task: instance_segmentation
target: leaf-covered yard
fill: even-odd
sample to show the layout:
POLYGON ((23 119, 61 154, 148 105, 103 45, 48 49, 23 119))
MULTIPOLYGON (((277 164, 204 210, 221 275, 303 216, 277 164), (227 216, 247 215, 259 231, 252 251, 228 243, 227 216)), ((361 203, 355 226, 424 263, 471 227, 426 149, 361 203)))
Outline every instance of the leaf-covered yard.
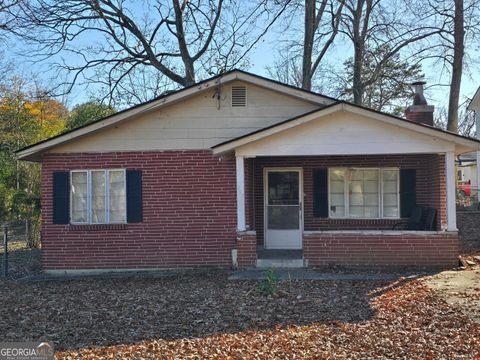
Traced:
POLYGON ((46 340, 54 342, 58 358, 208 358, 257 359, 330 358, 357 358, 361 359, 382 358, 474 358, 480 356, 480 325, 448 304, 421 280, 398 280, 394 282, 304 281, 285 281, 276 283, 276 296, 267 296, 259 293, 257 281, 228 281, 226 272, 206 273, 164 278, 142 278, 26 283, 0 282, 0 327, 3 341, 46 340))

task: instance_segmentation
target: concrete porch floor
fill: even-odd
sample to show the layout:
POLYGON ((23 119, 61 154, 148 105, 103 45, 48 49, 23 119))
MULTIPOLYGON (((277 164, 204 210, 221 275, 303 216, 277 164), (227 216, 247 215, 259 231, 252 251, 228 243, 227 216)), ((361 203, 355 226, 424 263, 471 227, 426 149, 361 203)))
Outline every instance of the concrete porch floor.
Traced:
POLYGON ((303 258, 303 250, 274 250, 266 249, 262 246, 257 246, 257 254, 256 267, 265 269, 266 268, 302 268, 305 266, 303 258))

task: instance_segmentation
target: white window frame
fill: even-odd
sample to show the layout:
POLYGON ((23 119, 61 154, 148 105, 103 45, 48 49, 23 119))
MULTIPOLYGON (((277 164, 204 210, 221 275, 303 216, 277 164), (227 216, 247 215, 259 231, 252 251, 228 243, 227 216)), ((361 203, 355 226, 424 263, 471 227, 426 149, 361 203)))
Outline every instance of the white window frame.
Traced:
POLYGON ((397 167, 371 167, 367 168, 353 167, 333 167, 328 169, 328 217, 332 219, 341 219, 364 220, 393 219, 400 219, 400 169, 397 167), (378 177, 379 217, 350 217, 349 191, 349 186, 350 172, 353 170, 378 170, 378 177), (384 209, 383 175, 385 170, 393 170, 397 171, 397 201, 398 215, 395 217, 388 217, 383 215, 384 209), (330 207, 331 201, 331 172, 334 170, 345 170, 344 187, 344 216, 332 216, 330 207))
POLYGON ((113 224, 123 224, 127 223, 126 192, 126 169, 120 168, 114 168, 110 169, 99 169, 77 170, 70 170, 70 223, 76 225, 90 225, 113 224), (125 206, 124 221, 118 222, 110 222, 110 202, 109 195, 110 191, 109 176, 110 171, 119 171, 123 172, 123 178, 125 186, 125 206), (76 222, 72 221, 73 216, 73 191, 72 193, 73 185, 73 173, 87 173, 87 222, 76 222), (92 197, 92 172, 104 172, 105 176, 105 190, 104 194, 105 208, 105 222, 101 222, 92 223, 92 209, 91 205, 92 197))

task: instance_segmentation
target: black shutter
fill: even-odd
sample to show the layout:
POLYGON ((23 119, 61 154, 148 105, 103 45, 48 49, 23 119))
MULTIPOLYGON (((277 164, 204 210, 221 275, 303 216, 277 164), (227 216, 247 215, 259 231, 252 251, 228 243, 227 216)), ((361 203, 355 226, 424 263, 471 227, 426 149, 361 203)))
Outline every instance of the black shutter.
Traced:
POLYGON ((313 172, 313 212, 315 217, 327 218, 329 213, 328 208, 328 169, 314 169, 313 172))
POLYGON ((143 218, 142 209, 142 172, 139 170, 126 170, 126 183, 127 205, 127 223, 133 223, 142 222, 143 218))
POLYGON ((69 176, 69 172, 53 172, 53 224, 69 224, 69 216, 70 208, 69 210, 70 191, 69 176))
POLYGON ((410 217, 413 209, 416 205, 416 170, 412 169, 400 169, 400 213, 402 218, 406 218, 410 217))

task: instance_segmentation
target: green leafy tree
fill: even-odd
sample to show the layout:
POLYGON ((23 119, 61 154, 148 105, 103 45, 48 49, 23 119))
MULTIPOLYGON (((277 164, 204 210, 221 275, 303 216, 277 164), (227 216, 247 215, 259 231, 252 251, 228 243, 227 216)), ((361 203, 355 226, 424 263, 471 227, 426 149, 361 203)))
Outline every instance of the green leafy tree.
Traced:
POLYGON ((31 93, 27 90, 28 84, 24 79, 13 77, 0 86, 0 222, 6 220, 32 218, 38 218, 40 210, 40 169, 39 164, 17 161, 15 151, 25 146, 57 134, 63 131, 68 110, 59 102, 47 96, 45 92, 37 92, 31 93))
MULTIPOLYGON (((377 66, 379 61, 384 61, 386 53, 390 51, 388 47, 384 46, 371 50, 366 50, 364 69, 362 76, 366 78, 362 80, 365 85, 362 101, 363 105, 372 109, 379 111, 387 112, 396 115, 403 115, 405 107, 412 100, 412 90, 410 84, 423 78, 424 77, 420 64, 411 64, 401 59, 399 54, 392 56, 381 67, 377 66)), ((340 91, 342 96, 347 98, 349 101, 353 101, 354 97, 353 90, 353 59, 351 58, 344 63, 345 72, 347 76, 340 91)))
POLYGON ((91 101, 75 106, 72 110, 68 119, 67 124, 67 130, 71 130, 76 128, 87 124, 94 121, 108 116, 115 113, 115 109, 108 105, 103 104, 97 101, 91 101))

